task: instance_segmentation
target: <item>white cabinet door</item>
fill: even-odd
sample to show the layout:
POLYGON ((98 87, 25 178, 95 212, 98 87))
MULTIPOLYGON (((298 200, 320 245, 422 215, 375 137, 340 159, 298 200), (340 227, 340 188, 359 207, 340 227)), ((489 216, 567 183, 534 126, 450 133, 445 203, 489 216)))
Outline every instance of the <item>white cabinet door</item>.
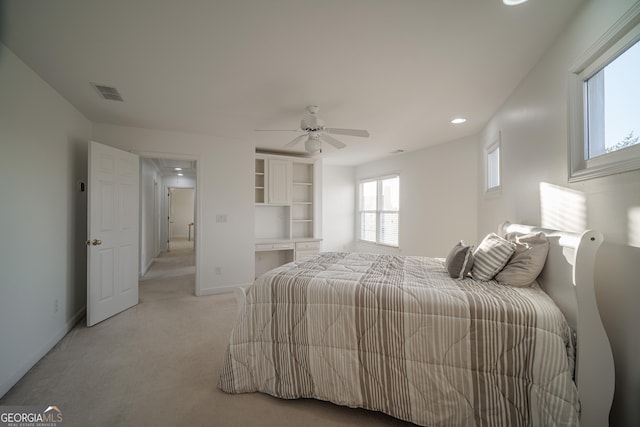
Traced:
POLYGON ((269 184, 268 193, 268 199, 270 204, 290 204, 292 200, 292 162, 288 160, 272 159, 268 159, 268 180, 269 184))

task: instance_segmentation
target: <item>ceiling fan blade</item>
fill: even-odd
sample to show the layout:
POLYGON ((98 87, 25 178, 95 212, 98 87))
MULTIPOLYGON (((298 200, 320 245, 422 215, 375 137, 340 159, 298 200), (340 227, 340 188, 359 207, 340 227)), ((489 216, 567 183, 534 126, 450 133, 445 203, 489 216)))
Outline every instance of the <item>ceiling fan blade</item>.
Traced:
POLYGON ((300 142, 305 138, 307 137, 307 134, 303 134, 295 138, 284 146, 287 147, 292 147, 300 142))
POLYGON ((336 134, 353 136, 362 137, 369 137, 370 135, 368 131, 364 130, 354 129, 332 128, 325 128, 325 131, 332 134, 336 134))
POLYGON ((254 131, 258 131, 275 132, 301 132, 303 131, 299 129, 295 130, 297 129, 254 129, 254 131))
POLYGON ((327 143, 331 145, 337 149, 340 149, 346 147, 346 144, 345 144, 338 140, 326 134, 323 134, 320 138, 327 143))

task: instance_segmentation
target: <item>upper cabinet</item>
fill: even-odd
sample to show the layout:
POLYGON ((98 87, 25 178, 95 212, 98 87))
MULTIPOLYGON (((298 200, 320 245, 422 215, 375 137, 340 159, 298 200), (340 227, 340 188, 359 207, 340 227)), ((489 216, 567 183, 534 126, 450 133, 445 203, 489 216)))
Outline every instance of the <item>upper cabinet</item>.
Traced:
POLYGON ((291 204, 292 198, 292 161, 279 159, 268 159, 268 176, 268 188, 267 199, 269 204, 286 205, 291 204))
POLYGON ((263 154, 257 154, 255 162, 255 204, 264 207, 256 210, 256 236, 261 238, 274 237, 286 239, 302 239, 317 238, 319 227, 315 220, 320 207, 318 200, 320 190, 316 182, 316 160, 263 154), (274 209, 285 209, 284 211, 274 209))
POLYGON ((255 204, 291 205, 292 199, 292 173, 293 169, 291 160, 283 159, 273 159, 260 156, 255 159, 255 204))

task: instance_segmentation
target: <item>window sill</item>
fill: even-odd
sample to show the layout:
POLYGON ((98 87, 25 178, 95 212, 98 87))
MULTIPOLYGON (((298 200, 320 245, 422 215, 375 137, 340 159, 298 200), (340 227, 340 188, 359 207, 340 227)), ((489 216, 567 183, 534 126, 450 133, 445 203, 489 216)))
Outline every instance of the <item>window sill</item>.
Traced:
POLYGON ((362 240, 357 240, 355 245, 366 248, 370 248, 372 250, 376 249, 377 250, 386 251, 384 252, 398 253, 402 251, 399 246, 386 245, 378 243, 362 240))
POLYGON ((640 169, 640 146, 633 146, 618 151, 606 154, 579 164, 572 168, 568 181, 571 182, 577 182, 636 170, 640 169))
POLYGON ((502 188, 500 185, 499 187, 495 187, 491 189, 485 190, 484 195, 487 198, 496 198, 501 196, 502 194, 502 188))

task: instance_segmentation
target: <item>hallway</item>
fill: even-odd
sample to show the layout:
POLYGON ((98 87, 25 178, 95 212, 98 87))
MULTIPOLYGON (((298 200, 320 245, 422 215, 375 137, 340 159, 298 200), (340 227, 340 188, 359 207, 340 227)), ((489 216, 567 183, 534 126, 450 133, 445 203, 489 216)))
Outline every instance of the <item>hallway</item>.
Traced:
POLYGON ((162 254, 154 260, 153 264, 149 270, 140 280, 139 285, 140 292, 139 297, 141 303, 162 299, 173 298, 180 295, 191 296, 195 295, 195 260, 194 241, 185 239, 173 239, 170 244, 171 250, 162 254))

